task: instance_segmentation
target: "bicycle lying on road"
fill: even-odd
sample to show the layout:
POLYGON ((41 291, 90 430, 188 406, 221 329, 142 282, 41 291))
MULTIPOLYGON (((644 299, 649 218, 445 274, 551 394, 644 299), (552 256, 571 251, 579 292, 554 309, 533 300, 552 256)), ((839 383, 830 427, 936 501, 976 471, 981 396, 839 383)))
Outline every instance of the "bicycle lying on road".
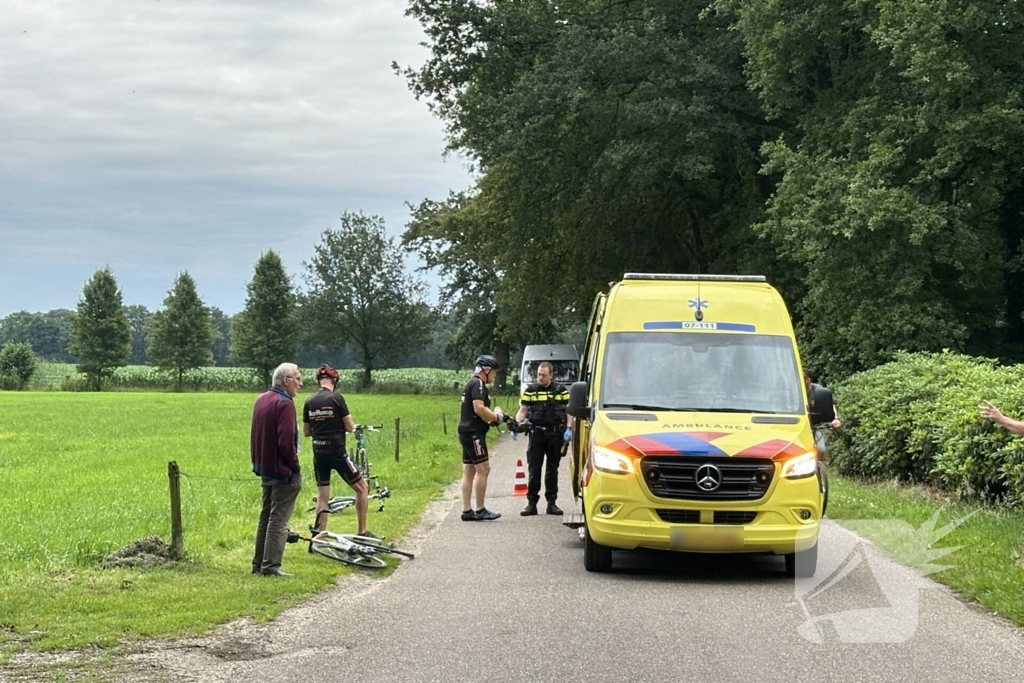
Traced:
MULTIPOLYGON (((382 512, 384 508, 384 500, 390 497, 391 493, 388 487, 380 485, 377 475, 372 475, 370 470, 371 464, 367 458, 365 432, 378 433, 382 430, 382 425, 356 425, 353 433, 356 439, 356 448, 352 458, 353 463, 367 483, 373 485, 373 490, 368 493, 368 499, 377 500, 379 504, 376 512, 382 512)), ((355 505, 356 500, 354 495, 332 496, 328 502, 327 512, 335 513, 355 505)), ((316 507, 308 508, 309 512, 315 511, 316 507)))
POLYGON ((415 558, 414 554, 396 549, 393 543, 385 543, 382 539, 354 534, 338 534, 333 532, 317 530, 320 515, 329 513, 325 510, 318 514, 316 523, 310 527, 310 536, 306 537, 295 531, 289 531, 287 543, 296 543, 301 540, 309 543, 308 551, 346 564, 375 570, 384 568, 388 565, 384 558, 389 555, 415 558))

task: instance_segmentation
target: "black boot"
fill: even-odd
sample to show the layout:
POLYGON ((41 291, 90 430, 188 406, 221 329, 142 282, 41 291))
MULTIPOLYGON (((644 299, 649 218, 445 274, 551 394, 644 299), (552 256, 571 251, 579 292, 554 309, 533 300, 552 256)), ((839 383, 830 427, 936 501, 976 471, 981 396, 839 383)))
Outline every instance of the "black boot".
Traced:
POLYGON ((538 514, 536 503, 530 502, 528 504, 520 513, 521 516, 533 516, 538 514))
POLYGON ((563 515, 563 511, 553 501, 548 503, 546 513, 549 515, 563 515))

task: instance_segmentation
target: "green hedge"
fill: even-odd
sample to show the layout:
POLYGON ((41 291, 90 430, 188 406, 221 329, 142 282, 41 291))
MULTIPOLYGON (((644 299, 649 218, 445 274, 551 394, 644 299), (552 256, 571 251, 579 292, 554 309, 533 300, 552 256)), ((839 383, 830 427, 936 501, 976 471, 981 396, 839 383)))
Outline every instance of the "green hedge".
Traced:
POLYGON ((872 479, 893 479, 931 484, 967 499, 1002 501, 1017 505, 1024 503, 1024 440, 980 416, 978 404, 987 399, 1018 420, 1024 410, 1024 367, 1001 367, 991 360, 944 352, 935 354, 899 353, 894 361, 855 375, 833 388, 844 427, 833 435, 829 455, 830 465, 842 473, 872 479))

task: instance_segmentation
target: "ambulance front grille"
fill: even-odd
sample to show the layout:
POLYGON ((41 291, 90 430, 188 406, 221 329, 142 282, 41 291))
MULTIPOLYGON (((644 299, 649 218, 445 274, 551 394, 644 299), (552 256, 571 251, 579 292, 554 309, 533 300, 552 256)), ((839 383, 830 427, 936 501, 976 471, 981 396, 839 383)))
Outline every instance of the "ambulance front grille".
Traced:
POLYGON ((721 501, 751 501, 763 498, 770 486, 775 473, 774 461, 762 458, 737 458, 725 457, 711 458, 687 456, 646 456, 639 462, 644 481, 653 496, 674 499, 721 501), (702 484, 698 486, 698 476, 702 484))

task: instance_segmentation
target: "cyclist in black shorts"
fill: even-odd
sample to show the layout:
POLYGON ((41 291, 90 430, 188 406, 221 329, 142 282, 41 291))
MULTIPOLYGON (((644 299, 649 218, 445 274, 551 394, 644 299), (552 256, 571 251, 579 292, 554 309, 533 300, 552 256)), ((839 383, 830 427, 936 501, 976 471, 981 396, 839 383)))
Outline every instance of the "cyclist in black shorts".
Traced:
POLYGON ((501 514, 486 510, 484 500, 489 472, 489 456, 486 444, 486 434, 491 425, 497 425, 503 414, 500 407, 491 412, 489 393, 486 385, 494 378, 498 365, 497 359, 487 354, 477 357, 475 373, 464 388, 458 431, 462 452, 464 471, 461 487, 463 509, 461 520, 466 521, 489 521, 499 518, 501 514), (471 506, 471 495, 475 492, 478 507, 475 511, 471 506))
POLYGON ((346 432, 355 431, 355 425, 343 396, 335 391, 339 376, 336 370, 327 365, 322 365, 317 371, 315 376, 321 388, 306 400, 303 407, 303 435, 312 437, 314 471, 318 488, 316 506, 319 531, 325 531, 327 526, 327 514, 319 515, 320 511, 328 508, 332 470, 337 472, 355 492, 358 530, 358 535, 376 537, 367 530, 368 487, 367 483, 345 452, 346 432))

